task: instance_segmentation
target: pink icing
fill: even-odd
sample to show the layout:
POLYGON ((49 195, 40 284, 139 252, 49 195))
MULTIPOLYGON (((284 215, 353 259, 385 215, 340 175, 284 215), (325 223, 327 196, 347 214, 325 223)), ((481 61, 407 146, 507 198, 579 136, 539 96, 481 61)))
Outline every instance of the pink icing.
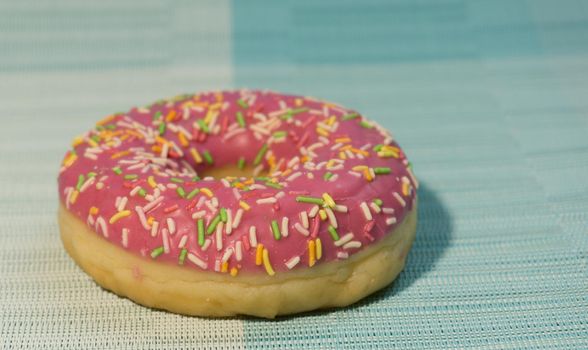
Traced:
POLYGON ((145 258, 209 271, 277 273, 346 258, 390 234, 412 208, 417 185, 404 154, 387 131, 353 111, 331 103, 310 98, 257 91, 241 90, 182 96, 107 117, 93 130, 74 140, 74 149, 66 154, 59 176, 60 199, 70 211, 108 241, 145 258), (236 165, 242 156, 250 167, 258 156, 259 168, 270 179, 194 179, 195 175, 212 166, 236 165), (202 218, 205 232, 219 213, 223 207, 228 215, 220 233, 204 234, 199 243, 198 220, 202 218), (322 212, 309 219, 306 228, 301 212, 311 213, 315 204, 296 201, 301 195, 320 199, 322 212), (255 238, 267 251, 269 271, 264 263, 256 264, 257 249, 250 233, 252 225, 256 231, 255 238), (227 223, 234 222, 240 210, 241 222, 227 231, 227 223), (142 222, 137 207, 145 209, 147 222, 142 222), (279 240, 271 227, 274 219, 280 231, 279 240), (208 150, 214 163, 208 164, 204 155, 208 150), (328 230, 334 223, 329 216, 335 216, 337 228, 328 230), (167 153, 161 142, 168 142, 167 153), (337 232, 339 240, 335 242, 333 232, 337 232), (259 154, 265 144, 268 151, 259 154), (192 148, 198 152, 195 159, 192 148))

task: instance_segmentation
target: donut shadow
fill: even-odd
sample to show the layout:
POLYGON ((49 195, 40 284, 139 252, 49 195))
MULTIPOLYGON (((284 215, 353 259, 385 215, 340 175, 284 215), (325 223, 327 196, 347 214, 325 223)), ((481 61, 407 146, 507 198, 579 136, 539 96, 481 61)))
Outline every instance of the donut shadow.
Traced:
MULTIPOLYGON (((445 252, 451 241, 453 226, 451 216, 440 198, 426 183, 421 182, 418 192, 419 199, 417 232, 416 237, 406 262, 406 266, 394 282, 381 290, 343 309, 349 312, 361 312, 361 308, 392 298, 406 290, 410 289, 411 285, 420 278, 434 269, 439 259, 445 252)), ((305 317, 324 316, 342 309, 336 308, 317 310, 295 315, 278 316, 274 321, 286 321, 301 316, 305 317)), ((261 321, 271 321, 258 318, 246 316, 242 319, 261 321)))

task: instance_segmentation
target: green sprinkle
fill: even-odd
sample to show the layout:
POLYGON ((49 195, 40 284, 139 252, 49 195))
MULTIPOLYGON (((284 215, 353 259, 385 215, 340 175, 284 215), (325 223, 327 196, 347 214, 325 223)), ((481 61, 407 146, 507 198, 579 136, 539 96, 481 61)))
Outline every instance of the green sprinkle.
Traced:
POLYGON ((238 99, 237 102, 237 104, 240 104, 238 105, 245 109, 249 108, 249 106, 244 100, 240 99, 238 99))
POLYGON ((265 143, 259 151, 254 160, 254 165, 256 166, 260 164, 262 160, 268 149, 268 145, 266 144, 265 143))
POLYGON ((352 113, 350 114, 349 114, 342 116, 342 120, 345 121, 354 119, 360 116, 359 115, 358 113, 352 113))
POLYGON ((413 166, 411 162, 408 162, 408 165, 407 165, 410 170, 413 170, 413 166))
POLYGON ((199 189, 197 188, 193 190, 186 196, 186 199, 191 199, 196 195, 199 193, 199 189))
POLYGON ((162 122, 159 126, 158 128, 159 134, 160 136, 165 134, 166 128, 166 124, 162 122))
POLYGON ((333 226, 329 226, 328 228, 328 232, 329 232, 331 236, 334 241, 338 241, 339 239, 339 235, 337 231, 333 226))
POLYGON ((162 116, 162 112, 158 111, 154 113, 152 119, 155 120, 156 120, 162 116))
POLYGON ((198 244, 201 246, 205 245, 204 244, 204 219, 202 218, 200 218, 197 223, 198 239, 198 244))
POLYGON ((143 188, 140 188, 138 192, 138 193, 141 197, 145 197, 147 193, 146 192, 143 188))
POLYGON ((274 237, 276 240, 280 240, 281 236, 280 230, 278 224, 279 223, 275 220, 274 219, 271 223, 271 227, 274 237))
POLYGON ((289 114, 294 115, 302 113, 309 111, 309 108, 305 107, 301 107, 299 108, 293 109, 289 111, 289 114))
POLYGON ((334 174, 330 172, 326 172, 328 173, 325 173, 323 177, 325 181, 328 181, 334 174))
POLYGON ((121 168, 117 166, 117 167, 112 168, 113 172, 118 175, 122 174, 122 170, 121 168))
POLYGON ((196 175, 196 177, 195 175, 192 179, 193 182, 195 182, 200 180, 200 177, 196 175))
POLYGON ((98 131, 103 131, 105 129, 104 126, 100 125, 96 125, 95 129, 98 131))
POLYGON ((227 221, 227 212, 225 208, 221 208, 220 211, 221 219, 223 223, 226 223, 227 221))
POLYGON ((212 165, 214 162, 213 158, 211 154, 208 150, 204 151, 203 150, 202 154, 208 164, 212 165))
POLYGON ((221 216, 219 215, 217 215, 211 222, 209 227, 208 227, 206 232, 207 234, 208 235, 212 234, 215 230, 217 226, 221 220, 221 216))
POLYGON ((104 126, 106 128, 110 130, 112 130, 116 129, 116 125, 114 124, 108 124, 104 126))
POLYGON ((124 179, 127 180, 132 180, 138 178, 138 175, 134 174, 126 174, 128 175, 124 175, 124 179))
POLYGON ((79 191, 85 180, 85 176, 82 174, 80 174, 78 178, 78 180, 76 186, 76 190, 78 190, 79 191))
POLYGON ((268 177, 255 177, 255 180, 258 181, 265 181, 263 182, 269 181, 272 179, 268 177))
POLYGON ((286 136, 287 134, 287 132, 282 130, 281 131, 277 131, 273 133, 273 137, 276 138, 282 138, 286 136))
POLYGON ((373 149, 375 152, 379 152, 383 147, 385 145, 379 144, 377 144, 377 145, 373 147, 373 149))
POLYGON ((91 139, 96 142, 99 143, 101 139, 98 135, 94 135, 90 137, 92 138, 91 139))
POLYGON ((383 201, 379 198, 375 198, 374 200, 373 198, 373 203, 377 205, 379 207, 381 207, 383 203, 383 201))
POLYGON ((174 177, 172 177, 171 176, 170 181, 177 183, 184 183, 184 181, 182 179, 174 177))
POLYGON ((96 177, 97 173, 93 172, 89 172, 87 176, 88 178, 95 177, 96 177))
POLYGON ((278 189, 282 189, 282 186, 276 183, 270 182, 266 182, 265 185, 272 188, 278 189))
POLYGON ((243 157, 239 158, 237 165, 240 170, 243 170, 245 166, 245 159, 246 158, 243 157))
POLYGON ((245 126, 246 128, 246 123, 242 113, 239 111, 237 111, 236 114, 236 118, 239 125, 244 128, 245 126))
POLYGON ((373 125, 370 123, 364 120, 363 120, 358 124, 361 126, 365 128, 369 129, 373 128, 373 125))
POLYGON ((390 174, 391 172, 391 168, 387 167, 378 167, 374 168, 374 173, 377 175, 390 174))
POLYGON ((204 133, 208 134, 210 131, 207 124, 201 119, 197 120, 197 122, 200 127, 200 128, 204 133))
POLYGON ((312 197, 306 196, 297 196, 296 199, 297 202, 306 203, 310 203, 315 204, 322 205, 324 204, 324 200, 321 198, 312 197))
POLYGON ((184 189, 182 188, 184 187, 178 187, 176 190, 177 194, 182 198, 185 198, 186 194, 184 189))
POLYGON ((153 249, 151 253, 151 257, 154 259, 158 257, 159 256, 164 253, 164 248, 165 247, 161 246, 160 247, 153 249))
POLYGON ((180 253, 178 260, 178 263, 181 265, 183 265, 185 260, 185 258, 187 254, 187 249, 185 248, 183 248, 180 253))

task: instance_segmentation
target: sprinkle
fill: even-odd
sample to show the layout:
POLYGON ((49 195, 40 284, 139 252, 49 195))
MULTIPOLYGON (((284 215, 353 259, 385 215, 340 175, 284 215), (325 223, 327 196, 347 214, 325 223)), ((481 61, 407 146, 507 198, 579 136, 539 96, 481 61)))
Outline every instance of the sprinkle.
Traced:
POLYGON ((239 204, 241 207, 247 211, 250 210, 250 206, 245 202, 244 201, 240 201, 239 204))
POLYGON ((228 209, 226 214, 227 216, 227 218, 225 228, 225 232, 228 236, 229 235, 232 233, 232 223, 233 219, 232 217, 232 213, 231 209, 228 209))
POLYGON ((200 218, 197 223, 198 239, 198 244, 202 247, 204 244, 204 219, 202 218, 200 218))
POLYGON ((161 196, 152 201, 147 204, 142 208, 144 212, 148 212, 154 208, 161 203, 164 199, 164 198, 165 197, 161 196))
POLYGON ((320 209, 319 211, 319 215, 320 219, 324 221, 325 220, 327 219, 327 215, 324 209, 320 209))
POLYGON ((281 233, 279 228, 278 223, 276 220, 272 220, 271 225, 271 227, 275 240, 280 240, 281 236, 281 233))
POLYGON ((328 227, 328 232, 329 232, 331 236, 334 241, 338 241, 340 239, 339 236, 339 235, 335 227, 331 226, 328 227))
POLYGON ((300 257, 298 256, 294 256, 285 263, 285 264, 288 268, 289 269, 293 269, 300 261, 300 257))
POLYGON ((137 213, 140 221, 145 230, 149 230, 150 228, 147 222, 144 211, 143 211, 142 207, 136 205, 135 210, 137 213))
POLYGON ((315 242, 314 240, 310 240, 309 242, 308 240, 308 266, 311 267, 315 265, 316 261, 315 253, 316 255, 315 246, 315 242))
POLYGON ((322 197, 324 201, 325 205, 331 208, 334 208, 336 204, 332 197, 327 193, 323 193, 322 196, 322 197))
POLYGON ((349 255, 347 252, 337 252, 337 258, 340 259, 347 259, 349 255))
POLYGON ((99 208, 94 206, 90 208, 89 213, 92 215, 97 215, 99 212, 99 208))
POLYGON ((157 221, 153 221, 153 223, 151 227, 151 232, 150 232, 152 237, 155 237, 157 235, 159 226, 159 222, 157 221))
POLYGON ((368 221, 372 220, 372 216, 367 204, 365 203, 367 202, 362 202, 360 205, 360 207, 366 220, 368 221))
POLYGON ((261 243, 257 245, 256 254, 255 264, 258 266, 259 266, 262 264, 263 260, 263 255, 264 247, 261 243))
POLYGON ((314 218, 319 211, 320 207, 316 205, 311 208, 311 209, 308 213, 308 217, 313 218, 314 218))
POLYGON ((176 227, 174 219, 170 217, 168 217, 167 220, 166 220, 169 231, 169 233, 173 235, 176 231, 176 227))
POLYGON ((246 125, 245 120, 241 111, 237 111, 236 115, 236 119, 238 123, 242 128, 246 127, 246 125))
POLYGON ((178 248, 184 248, 186 244, 188 239, 188 235, 184 235, 181 239, 178 245, 178 248))
POLYGON ((204 151, 203 150, 202 154, 204 158, 209 165, 211 165, 215 162, 214 161, 212 157, 212 156, 208 150, 204 151))
POLYGON ((164 228, 162 230, 162 240, 165 254, 169 253, 170 249, 169 244, 169 233, 168 229, 164 228))
POLYGON ((305 196, 297 196, 296 199, 297 202, 306 203, 310 203, 314 204, 323 205, 324 204, 324 200, 320 198, 305 196))
POLYGON ((163 122, 159 125, 158 130, 160 136, 164 135, 164 134, 166 130, 166 124, 163 122))
POLYGON ((82 185, 84 184, 85 180, 85 176, 82 174, 80 174, 78 178, 78 180, 75 188, 79 191, 82 185))
POLYGON ((206 239, 203 246, 201 248, 202 251, 206 251, 210 246, 212 242, 210 239, 206 239))
POLYGON ((352 241, 343 245, 343 249, 349 249, 360 248, 362 245, 360 241, 352 241))
POLYGON ((183 198, 187 197, 186 196, 185 190, 182 187, 178 187, 177 186, 176 191, 179 197, 183 198))
POLYGON ((147 180, 148 184, 153 188, 154 188, 158 185, 157 184, 155 181, 153 176, 149 176, 147 180))
POLYGON ((264 198, 256 200, 256 203, 259 204, 272 204, 277 202, 277 199, 274 197, 267 197, 269 198, 264 198))
POLYGON ((232 224, 232 228, 237 228, 241 222, 242 216, 244 212, 242 209, 238 209, 233 220, 232 224))
POLYGON ((211 198, 213 195, 212 191, 210 189, 206 188, 201 188, 200 191, 204 193, 207 197, 211 198))
POLYGON ((376 175, 390 174, 391 173, 391 169, 388 167, 377 167, 373 169, 376 175))
POLYGON ((346 213, 348 212, 348 208, 346 206, 342 205, 336 205, 335 208, 333 208, 335 211, 340 212, 346 213))
POLYGON ((358 124, 364 128, 370 129, 373 128, 373 125, 369 122, 365 120, 363 120, 358 124))
POLYGON ((254 160, 254 165, 256 166, 260 164, 262 160, 268 149, 268 145, 266 144, 265 143, 259 151, 254 160))
POLYGON ((217 226, 221 221, 221 217, 220 215, 216 215, 212 220, 206 232, 208 235, 212 234, 215 230, 217 226))
POLYGON ((240 157, 238 161, 237 166, 240 170, 243 170, 245 166, 245 159, 244 157, 240 157))
POLYGON ((236 277, 238 275, 238 271, 239 271, 236 267, 232 267, 230 271, 230 275, 233 277, 236 277))
POLYGON ((108 238, 108 231, 106 223, 103 217, 102 218, 101 216, 97 218, 95 223, 97 228, 96 230, 98 233, 98 228, 100 228, 104 237, 108 238))
POLYGON ((393 208, 385 207, 381 209, 384 214, 394 214, 395 210, 393 208))
POLYGON ((124 175, 124 179, 127 180, 133 180, 138 178, 138 175, 134 174, 126 174, 128 175, 124 175))
POLYGON ((164 248, 165 247, 161 246, 160 247, 153 249, 150 255, 152 256, 150 257, 154 259, 156 258, 164 253, 164 248))
POLYGON ((239 99, 236 101, 238 105, 245 109, 249 108, 249 105, 243 100, 241 99, 239 99))
POLYGON ((353 113, 346 115, 342 116, 342 120, 345 121, 354 119, 360 116, 359 115, 358 113, 353 113))
POLYGON ((225 208, 221 208, 220 211, 221 219, 223 223, 226 223, 227 221, 227 210, 225 208))
POLYGON ((249 238, 250 246, 252 247, 256 247, 258 246, 256 232, 256 228, 255 226, 251 226, 249 230, 249 238))
POLYGON ((225 252, 222 257, 221 260, 223 262, 227 262, 229 260, 233 253, 233 249, 229 248, 225 250, 225 252))
POLYGON ((271 276, 275 275, 275 271, 274 271, 270 261, 269 258, 269 253, 267 249, 263 249, 263 262, 266 272, 271 276))
POLYGON ((121 240, 122 246, 126 248, 128 247, 128 238, 129 230, 128 228, 124 228, 122 229, 121 240))
POLYGON ((295 229, 302 234, 302 235, 307 236, 311 233, 299 223, 296 223, 294 226, 295 229))
POLYGON ((198 152, 195 148, 191 148, 190 151, 191 154, 194 159, 194 161, 198 164, 202 163, 203 160, 198 152))
POLYGON ((285 237, 287 237, 289 233, 289 218, 287 217, 283 217, 281 225, 281 234, 285 237))
POLYGON ((222 250, 223 244, 222 236, 223 228, 224 225, 221 221, 216 227, 215 237, 216 247, 217 251, 218 251, 222 250))
POLYGON ((190 200, 191 199, 196 195, 198 194, 200 190, 197 188, 193 189, 186 197, 186 199, 190 200))
POLYGON ((241 261, 242 259, 242 243, 241 241, 237 241, 235 245, 235 257, 237 261, 241 261))
POLYGON ((347 243, 352 240, 354 236, 353 233, 350 232, 345 235, 338 240, 334 242, 335 246, 339 247, 347 243))
POLYGON ((369 206, 375 213, 379 213, 381 212, 381 208, 374 202, 371 202, 369 205, 369 206))
POLYGON ((320 239, 321 238, 316 238, 315 248, 316 250, 316 259, 319 260, 321 259, 322 255, 322 243, 320 239))
POLYGON ((197 122, 198 125, 203 132, 207 134, 211 131, 210 130, 207 124, 202 119, 198 119, 197 122))
POLYGON ((396 223, 397 221, 396 217, 390 217, 386 219, 386 224, 388 225, 392 225, 396 223))
POLYGON ((405 201, 397 192, 393 192, 393 195, 398 202, 399 202, 402 207, 404 207, 406 206, 406 202, 405 201))
POLYGON ((199 258, 194 254, 190 252, 190 253, 187 254, 188 260, 190 261, 202 269, 207 269, 208 265, 207 263, 199 258))
POLYGON ((126 210, 118 212, 111 217, 109 221, 110 224, 114 224, 116 222, 120 219, 131 215, 131 214, 130 210, 126 210))
POLYGON ((301 220, 302 225, 306 230, 309 226, 308 215, 306 211, 301 211, 299 215, 301 220))
POLYGON ((180 253, 178 260, 178 263, 181 265, 183 265, 188 251, 186 248, 183 248, 180 253))

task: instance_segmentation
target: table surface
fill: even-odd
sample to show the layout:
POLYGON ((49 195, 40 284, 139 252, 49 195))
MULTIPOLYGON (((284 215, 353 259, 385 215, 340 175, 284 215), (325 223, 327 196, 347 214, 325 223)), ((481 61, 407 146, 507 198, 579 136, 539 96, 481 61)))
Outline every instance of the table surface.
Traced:
POLYGON ((159 1, 123 2, 111 0, 88 3, 61 0, 50 2, 0 2, 0 230, 0 347, 5 349, 216 348, 331 348, 335 349, 428 348, 588 348, 588 3, 584 1, 372 1, 233 1, 159 1), (412 161, 421 181, 418 234, 404 271, 392 286, 347 309, 312 313, 270 321, 247 318, 216 320, 187 317, 147 309, 100 289, 70 259, 62 248, 56 223, 58 165, 71 139, 106 114, 181 93, 237 87, 257 87, 327 98, 359 110, 391 130, 412 161))

